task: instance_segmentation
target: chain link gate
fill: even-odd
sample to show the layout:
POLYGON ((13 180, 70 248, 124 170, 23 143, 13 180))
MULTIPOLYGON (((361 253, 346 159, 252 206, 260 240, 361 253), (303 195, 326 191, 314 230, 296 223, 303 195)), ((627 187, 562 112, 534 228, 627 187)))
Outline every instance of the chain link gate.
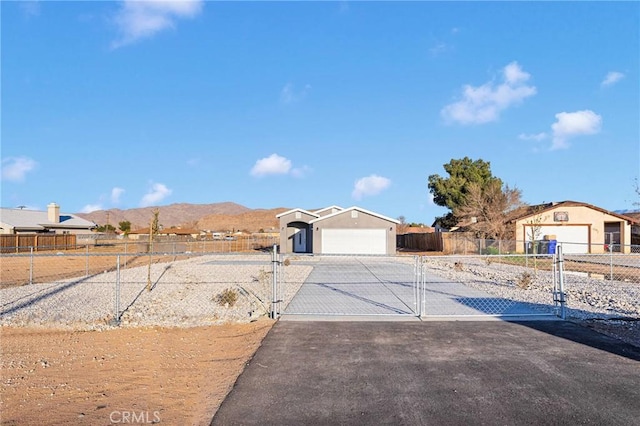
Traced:
POLYGON ((377 256, 317 255, 311 256, 288 254, 280 256, 275 265, 274 277, 277 277, 274 289, 274 312, 272 317, 287 316, 355 317, 400 318, 416 318, 420 316, 420 281, 421 269, 418 256, 377 256))

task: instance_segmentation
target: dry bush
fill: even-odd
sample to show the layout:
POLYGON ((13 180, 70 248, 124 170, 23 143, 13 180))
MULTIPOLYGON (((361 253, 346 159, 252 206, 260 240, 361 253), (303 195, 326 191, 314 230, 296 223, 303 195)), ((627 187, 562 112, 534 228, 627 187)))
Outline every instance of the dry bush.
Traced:
POLYGON ((516 283, 518 287, 525 290, 530 288, 533 282, 533 275, 527 272, 523 272, 517 279, 516 283))
POLYGON ((239 296, 237 291, 231 288, 227 288, 221 293, 216 296, 215 300, 220 306, 233 307, 238 299, 239 296))

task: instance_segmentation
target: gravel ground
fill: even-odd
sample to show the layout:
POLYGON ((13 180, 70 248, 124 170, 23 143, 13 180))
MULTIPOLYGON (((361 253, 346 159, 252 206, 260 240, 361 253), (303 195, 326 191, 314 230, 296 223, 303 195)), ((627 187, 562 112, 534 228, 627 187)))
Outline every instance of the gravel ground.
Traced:
MULTIPOLYGON (((594 329, 640 347, 640 284, 620 281, 607 281, 590 278, 582 274, 565 273, 566 319, 594 329)), ((425 264, 428 271, 448 279, 461 282, 496 296, 531 303, 549 304, 553 299, 553 273, 549 271, 534 271, 530 268, 494 262, 489 264, 485 258, 477 257, 455 257, 447 258, 425 257, 425 264), (530 274, 529 285, 524 285, 524 274, 530 274)))
MULTIPOLYGON (((150 326, 172 326, 187 327, 236 322, 250 322, 269 313, 272 288, 271 257, 267 255, 206 255, 168 263, 157 263, 150 266, 121 269, 119 290, 116 290, 117 272, 108 271, 85 278, 70 279, 53 283, 25 285, 0 290, 0 325, 35 326, 81 330, 113 328, 116 309, 120 314, 121 326, 129 327, 150 326), (151 279, 151 291, 146 290, 149 275, 151 279), (119 291, 119 301, 116 307, 116 292, 119 291)), ((586 276, 567 273, 565 287, 567 298, 566 318, 640 346, 640 284, 593 279, 586 276)), ((483 257, 425 257, 424 261, 428 271, 448 279, 459 281, 495 296, 531 303, 550 304, 553 299, 553 276, 551 272, 543 271, 495 262, 489 263, 483 257), (531 274, 530 284, 522 287, 524 273, 531 274)), ((281 311, 285 308, 312 270, 313 261, 284 263, 281 267, 283 290, 281 311)))
MULTIPOLYGON (((269 314, 272 289, 271 256, 232 256, 209 255, 174 262, 152 264, 149 274, 149 266, 121 270, 120 277, 118 310, 121 314, 121 326, 176 326, 185 327, 209 325, 230 322, 248 322, 269 314), (146 290, 149 275, 151 279, 151 291, 146 290)), ((0 290, 0 325, 36 326, 90 330, 108 328, 115 325, 117 272, 106 272, 86 278, 72 279, 46 284, 34 284, 0 290)), ((311 271, 312 266, 281 266, 286 285, 281 298, 285 307, 311 271)))

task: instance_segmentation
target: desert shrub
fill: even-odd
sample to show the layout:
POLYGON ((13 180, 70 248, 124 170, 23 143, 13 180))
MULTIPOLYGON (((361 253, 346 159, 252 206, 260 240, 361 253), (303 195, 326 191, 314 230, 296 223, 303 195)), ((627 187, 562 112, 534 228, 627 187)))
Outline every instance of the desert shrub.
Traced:
POLYGON ((523 272, 517 279, 517 284, 519 288, 526 289, 530 288, 530 287, 533 282, 533 275, 527 272, 523 272))
POLYGON ((286 258, 283 263, 284 266, 289 266, 290 264, 291 263, 289 258, 286 258))
POLYGON ((458 271, 462 271, 463 269, 463 263, 461 262, 455 262, 454 265, 454 270, 458 271))
POLYGON ((221 306, 226 306, 230 307, 234 306, 237 301, 239 296, 237 291, 231 288, 227 288, 216 296, 215 299, 216 303, 221 306))

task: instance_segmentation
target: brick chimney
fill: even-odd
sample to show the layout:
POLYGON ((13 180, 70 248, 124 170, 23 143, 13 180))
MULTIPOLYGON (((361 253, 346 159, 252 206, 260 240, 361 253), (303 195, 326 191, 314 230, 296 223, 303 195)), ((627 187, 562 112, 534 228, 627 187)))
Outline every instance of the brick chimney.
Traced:
POLYGON ((55 203, 51 203, 47 206, 48 210, 48 218, 49 222, 56 223, 60 223, 60 206, 55 203))

